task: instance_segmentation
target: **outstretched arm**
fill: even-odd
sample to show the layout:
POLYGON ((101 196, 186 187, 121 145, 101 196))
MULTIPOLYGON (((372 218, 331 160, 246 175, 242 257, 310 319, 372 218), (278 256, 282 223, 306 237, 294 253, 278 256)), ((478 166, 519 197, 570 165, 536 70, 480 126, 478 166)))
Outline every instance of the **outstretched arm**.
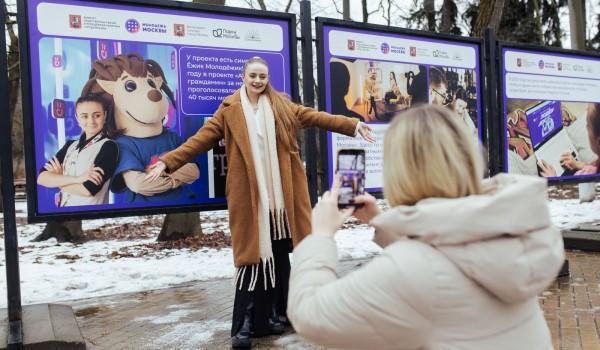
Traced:
POLYGON ((221 105, 213 117, 208 120, 197 132, 184 143, 176 149, 167 153, 159 158, 166 167, 162 171, 169 173, 174 172, 184 165, 188 163, 199 155, 213 148, 224 136, 224 127, 223 116, 221 112, 223 104, 221 105))
POLYGON ((319 112, 312 108, 299 105, 292 102, 288 101, 289 106, 300 122, 303 128, 316 127, 353 137, 359 134, 368 142, 376 142, 375 138, 371 135, 371 128, 366 124, 361 122, 357 119, 348 117, 341 115, 334 115, 324 112, 319 112))

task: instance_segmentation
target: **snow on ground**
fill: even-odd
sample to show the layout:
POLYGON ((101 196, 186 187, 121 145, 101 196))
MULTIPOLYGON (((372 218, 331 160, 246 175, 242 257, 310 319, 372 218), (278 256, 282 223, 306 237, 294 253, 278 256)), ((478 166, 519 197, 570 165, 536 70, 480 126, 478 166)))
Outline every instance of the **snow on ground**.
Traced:
POLYGON ((214 320, 208 320, 196 322, 180 323, 172 327, 166 332, 153 341, 153 345, 154 349, 189 349, 204 348, 201 346, 210 342, 215 337, 215 333, 219 331, 227 331, 227 335, 231 327, 230 322, 226 322, 214 320))
POLYGON ((555 226, 562 230, 575 228, 582 223, 588 223, 598 221, 600 220, 600 202, 597 200, 593 202, 583 203, 579 203, 579 199, 566 199, 562 200, 553 200, 549 201, 549 207, 552 220, 555 226))
MULTIPOLYGON (((220 278, 232 278, 234 270, 231 248, 216 249, 204 248, 194 251, 188 249, 166 250, 158 251, 149 256, 136 257, 136 251, 141 243, 153 243, 161 227, 149 227, 153 234, 146 239, 131 241, 91 241, 83 244, 57 243, 55 239, 42 242, 30 242, 42 231, 44 224, 18 225, 20 253, 20 266, 22 304, 53 302, 163 288, 182 283, 220 278), (119 252, 125 247, 135 256, 125 258, 110 253, 119 252), (78 255, 77 259, 68 258, 78 255)), ((336 236, 338 247, 338 255, 341 260, 364 258, 378 254, 382 250, 372 242, 373 229, 366 225, 347 225, 336 236)), ((580 204, 578 200, 550 200, 549 206, 553 222, 559 229, 571 229, 583 223, 599 220, 598 202, 580 204)), ((84 231, 109 225, 135 224, 140 219, 135 217, 92 220, 84 220, 84 231)), ((4 254, 0 254, 0 264, 3 271, 0 275, 0 289, 6 290, 5 260, 4 254)), ((26 217, 26 202, 16 202, 17 217, 26 217)), ((220 217, 227 216, 227 211, 217 211, 202 214, 220 217)), ((202 228, 205 234, 210 234, 214 229, 210 223, 202 228)), ((6 298, 0 298, 0 307, 6 307, 6 298)), ((4 240, 0 241, 0 248, 4 250, 4 240)))
MULTIPOLYGON (((45 224, 29 224, 17 226, 20 251, 20 268, 22 303, 29 304, 53 302, 164 288, 177 284, 221 278, 232 278, 235 271, 231 248, 219 249, 205 248, 195 251, 188 249, 166 250, 155 252, 149 257, 131 257, 123 258, 117 253, 114 257, 110 254, 121 252, 124 247, 135 256, 140 243, 153 243, 161 227, 151 228, 156 232, 147 239, 132 241, 90 241, 83 244, 59 243, 53 239, 42 242, 30 242, 34 238, 40 234, 45 224), (73 260, 68 257, 79 257, 73 260)), ((368 257, 378 253, 380 249, 372 242, 373 230, 366 226, 360 229, 340 231, 336 238, 339 243, 339 259, 352 259, 368 257)), ((135 224, 139 220, 136 216, 122 218, 90 220, 83 221, 83 231, 109 225, 135 224)), ((0 288, 6 291, 5 256, 0 253, 0 288)), ((26 202, 16 202, 17 217, 26 217, 26 202)), ((216 211, 202 214, 213 216, 227 216, 227 211, 216 211)), ((203 232, 207 234, 211 233, 211 224, 203 225, 203 232)), ((0 298, 0 308, 6 307, 6 298, 0 298)), ((0 248, 4 251, 4 239, 0 243, 0 248)))

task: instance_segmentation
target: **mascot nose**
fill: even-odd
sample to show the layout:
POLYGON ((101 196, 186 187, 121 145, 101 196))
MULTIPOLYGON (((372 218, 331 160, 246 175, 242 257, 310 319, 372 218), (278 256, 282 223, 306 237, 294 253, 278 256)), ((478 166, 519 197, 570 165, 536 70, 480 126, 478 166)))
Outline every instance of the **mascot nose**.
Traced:
POLYGON ((161 100, 162 98, 162 93, 159 91, 155 89, 154 89, 150 91, 149 91, 147 95, 149 100, 153 102, 157 102, 161 100))

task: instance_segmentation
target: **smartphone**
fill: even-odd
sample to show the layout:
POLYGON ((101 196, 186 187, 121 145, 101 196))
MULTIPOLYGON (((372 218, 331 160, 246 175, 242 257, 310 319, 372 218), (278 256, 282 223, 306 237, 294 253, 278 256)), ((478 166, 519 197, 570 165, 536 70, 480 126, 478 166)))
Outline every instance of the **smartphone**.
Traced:
POLYGON ((341 184, 338 200, 338 208, 345 208, 352 207, 359 208, 364 205, 355 203, 355 197, 364 193, 365 183, 365 150, 361 149, 339 149, 337 157, 337 173, 340 178, 341 184))

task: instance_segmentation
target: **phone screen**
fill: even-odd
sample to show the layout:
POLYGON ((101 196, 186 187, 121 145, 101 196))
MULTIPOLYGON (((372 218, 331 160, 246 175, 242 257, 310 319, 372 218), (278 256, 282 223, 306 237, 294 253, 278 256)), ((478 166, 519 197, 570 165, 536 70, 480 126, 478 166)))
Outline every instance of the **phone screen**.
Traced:
POLYGON ((337 167, 337 172, 341 182, 341 187, 339 191, 338 205, 340 208, 353 207, 359 207, 363 205, 357 205, 354 201, 356 196, 364 193, 365 177, 365 151, 360 149, 343 149, 338 152, 337 167))

